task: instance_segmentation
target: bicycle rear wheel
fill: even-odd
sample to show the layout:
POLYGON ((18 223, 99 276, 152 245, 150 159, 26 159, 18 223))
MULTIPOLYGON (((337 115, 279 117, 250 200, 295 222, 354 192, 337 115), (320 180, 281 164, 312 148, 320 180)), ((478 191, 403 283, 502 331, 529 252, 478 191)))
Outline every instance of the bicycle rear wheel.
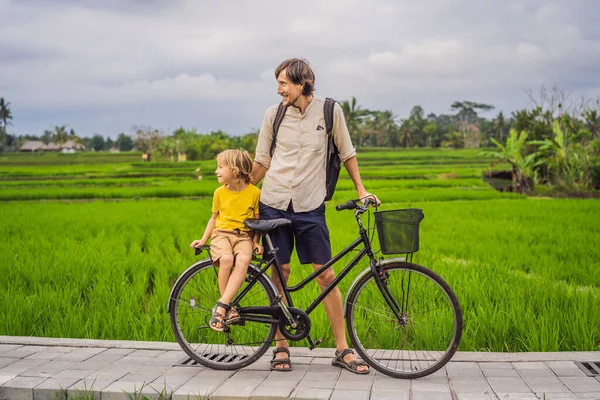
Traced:
POLYGON ((441 368, 451 359, 459 344, 462 332, 462 313, 455 294, 446 282, 435 273, 421 266, 412 263, 398 262, 382 266, 383 270, 382 279, 385 289, 399 309, 398 314, 394 313, 382 293, 372 272, 368 273, 360 279, 349 294, 346 306, 346 315, 348 331, 353 345, 364 361, 380 372, 396 378, 419 378, 430 374, 441 368))
MULTIPOLYGON (((273 341, 277 326, 243 320, 237 323, 229 325, 229 332, 219 332, 211 329, 209 324, 212 314, 212 309, 220 297, 217 278, 218 269, 208 260, 186 271, 176 284, 169 302, 169 310, 172 329, 178 342, 186 353, 194 360, 203 365, 213 369, 226 370, 239 369, 252 363, 264 354, 273 341)), ((271 286, 265 276, 260 276, 247 293, 240 299, 238 307, 261 306, 270 306, 275 296, 271 286)), ((246 280, 239 292, 250 284, 246 280)))

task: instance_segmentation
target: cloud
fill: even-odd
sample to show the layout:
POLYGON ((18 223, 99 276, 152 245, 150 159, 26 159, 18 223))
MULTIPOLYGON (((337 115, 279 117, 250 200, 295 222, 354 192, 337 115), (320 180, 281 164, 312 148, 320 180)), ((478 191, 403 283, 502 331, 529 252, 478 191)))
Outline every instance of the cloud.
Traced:
POLYGON ((306 57, 315 70, 317 94, 344 100, 354 95, 364 108, 392 109, 397 115, 406 116, 413 105, 420 104, 428 112, 446 112, 454 99, 490 102, 506 112, 529 105, 522 89, 558 85, 576 96, 599 97, 600 28, 592 16, 600 13, 600 4, 593 0, 579 0, 577 8, 565 0, 549 2, 540 0, 493 2, 427 0, 423 2, 381 0, 374 3, 336 0, 307 0, 299 6, 270 0, 214 2, 191 0, 104 0, 0 0, 0 94, 13 104, 14 131, 38 133, 53 123, 69 124, 84 132, 103 130, 111 136, 136 124, 151 123, 162 129, 178 124, 172 117, 203 130, 219 128, 238 134, 260 125, 265 109, 278 101, 273 71, 280 61, 290 57, 306 57))

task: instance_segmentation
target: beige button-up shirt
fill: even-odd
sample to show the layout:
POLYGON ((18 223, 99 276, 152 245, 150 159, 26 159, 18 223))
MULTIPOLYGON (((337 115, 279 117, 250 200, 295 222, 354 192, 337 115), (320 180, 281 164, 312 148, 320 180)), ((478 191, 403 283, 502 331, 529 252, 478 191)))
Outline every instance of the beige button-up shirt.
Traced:
MULTIPOLYGON (((302 115, 296 107, 288 107, 278 131, 275 150, 272 159, 269 153, 273 135, 273 125, 278 107, 278 104, 267 109, 259 134, 255 157, 255 161, 267 169, 262 186, 260 201, 268 206, 281 210, 287 210, 291 199, 294 211, 303 212, 314 210, 322 204, 326 195, 326 168, 327 136, 324 115, 324 99, 315 96, 302 115)), ((334 109, 333 135, 342 163, 356 155, 345 121, 341 106, 336 103, 334 109)))

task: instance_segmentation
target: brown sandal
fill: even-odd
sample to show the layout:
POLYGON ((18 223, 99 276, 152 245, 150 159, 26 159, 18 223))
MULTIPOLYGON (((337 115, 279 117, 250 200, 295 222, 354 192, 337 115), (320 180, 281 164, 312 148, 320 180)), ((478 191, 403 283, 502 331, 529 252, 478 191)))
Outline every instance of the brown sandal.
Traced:
POLYGON ((293 368, 291 364, 290 357, 290 353, 288 349, 289 348, 279 347, 273 350, 273 359, 270 361, 271 365, 271 370, 285 372, 292 371, 293 368), (281 352, 286 353, 288 357, 283 359, 276 359, 276 355, 281 352), (277 368, 283 365, 288 365, 290 368, 277 368))
POLYGON ((349 349, 349 348, 342 351, 335 350, 335 354, 336 356, 334 360, 332 360, 332 365, 340 367, 357 374, 367 374, 370 372, 370 368, 363 371, 359 371, 357 367, 364 366, 369 366, 365 362, 361 361, 354 360, 347 363, 343 358, 346 354, 354 354, 353 350, 349 349))
POLYGON ((230 311, 231 307, 230 305, 218 302, 212 310, 212 316, 209 322, 210 328, 216 331, 220 332, 224 331, 226 323, 226 314, 230 311), (221 314, 216 309, 220 307, 225 309, 225 315, 221 314), (222 326, 217 326, 218 323, 222 326))

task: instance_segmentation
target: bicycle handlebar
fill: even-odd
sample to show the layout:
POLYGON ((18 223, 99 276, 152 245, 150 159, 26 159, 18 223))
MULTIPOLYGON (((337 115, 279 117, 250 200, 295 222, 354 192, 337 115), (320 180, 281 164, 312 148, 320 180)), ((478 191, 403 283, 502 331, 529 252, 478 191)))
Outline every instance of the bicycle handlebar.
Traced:
POLYGON ((338 205, 336 206, 336 210, 339 211, 345 210, 356 209, 358 200, 350 200, 345 203, 340 205, 338 205))
POLYGON ((367 197, 363 199, 360 199, 350 200, 343 204, 339 205, 335 207, 337 211, 348 210, 353 210, 358 208, 363 209, 364 212, 371 204, 372 204, 377 206, 376 202, 371 197, 367 197), (363 205, 359 205, 361 200, 363 200, 363 205))

